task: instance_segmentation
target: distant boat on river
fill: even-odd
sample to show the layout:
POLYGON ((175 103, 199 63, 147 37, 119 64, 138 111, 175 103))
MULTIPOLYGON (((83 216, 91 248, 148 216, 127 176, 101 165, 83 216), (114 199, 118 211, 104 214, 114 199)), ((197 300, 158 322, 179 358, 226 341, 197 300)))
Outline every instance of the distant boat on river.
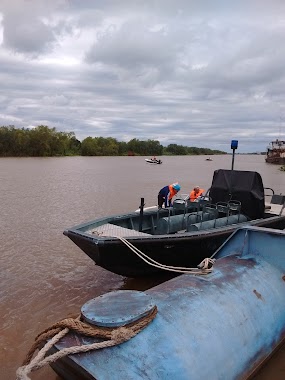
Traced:
POLYGON ((162 161, 160 159, 152 158, 150 159, 146 159, 144 160, 148 163, 155 164, 162 164, 162 161))
POLYGON ((280 140, 276 139, 275 141, 270 142, 269 146, 267 150, 265 161, 268 163, 284 165, 285 163, 285 141, 280 140))

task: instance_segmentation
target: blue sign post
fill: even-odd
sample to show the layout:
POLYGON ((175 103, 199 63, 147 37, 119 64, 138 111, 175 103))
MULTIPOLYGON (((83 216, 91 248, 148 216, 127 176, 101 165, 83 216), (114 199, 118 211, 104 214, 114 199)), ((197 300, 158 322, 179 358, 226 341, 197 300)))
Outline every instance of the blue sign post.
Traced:
POLYGON ((233 170, 234 166, 234 161, 235 151, 238 147, 238 140, 232 140, 231 143, 231 149, 233 150, 232 157, 232 165, 231 170, 233 170))

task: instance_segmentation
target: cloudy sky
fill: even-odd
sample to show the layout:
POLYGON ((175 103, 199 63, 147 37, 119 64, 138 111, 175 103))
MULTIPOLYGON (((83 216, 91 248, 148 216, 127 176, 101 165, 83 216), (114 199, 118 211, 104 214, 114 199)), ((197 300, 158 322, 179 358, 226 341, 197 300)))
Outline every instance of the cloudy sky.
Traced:
POLYGON ((18 128, 35 126, 43 124, 61 131, 73 131, 79 140, 91 136, 114 137, 120 141, 155 139, 166 145, 173 143, 191 146, 205 147, 230 151, 230 140, 239 140, 239 152, 265 151, 270 140, 277 138, 285 139, 285 1, 281 0, 215 0, 0 0, 0 125, 13 125, 18 128))

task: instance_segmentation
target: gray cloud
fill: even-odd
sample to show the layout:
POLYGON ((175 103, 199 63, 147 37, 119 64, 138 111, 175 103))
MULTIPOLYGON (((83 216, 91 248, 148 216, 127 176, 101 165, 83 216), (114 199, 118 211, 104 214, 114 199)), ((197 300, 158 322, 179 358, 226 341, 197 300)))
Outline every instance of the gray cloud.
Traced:
POLYGON ((42 21, 33 19, 29 20, 25 20, 26 23, 20 22, 22 15, 20 14, 8 16, 4 18, 3 25, 4 31, 3 35, 4 47, 8 48, 15 52, 20 53, 31 55, 38 55, 50 49, 53 42, 55 42, 55 38, 50 28, 43 23, 42 21))
POLYGON ((133 0, 96 2, 90 1, 45 1, 3 0, 0 5, 3 39, 0 48, 0 76, 2 93, 0 97, 0 125, 13 124, 17 127, 44 124, 63 130, 75 132, 77 138, 82 139, 88 136, 111 136, 121 140, 155 138, 165 145, 172 143, 229 150, 230 139, 240 139, 240 151, 265 150, 268 143, 272 138, 284 138, 285 128, 285 108, 284 96, 285 74, 284 64, 285 54, 284 40, 285 26, 282 16, 285 6, 281 1, 237 2, 229 6, 227 2, 197 1, 137 1, 133 0))

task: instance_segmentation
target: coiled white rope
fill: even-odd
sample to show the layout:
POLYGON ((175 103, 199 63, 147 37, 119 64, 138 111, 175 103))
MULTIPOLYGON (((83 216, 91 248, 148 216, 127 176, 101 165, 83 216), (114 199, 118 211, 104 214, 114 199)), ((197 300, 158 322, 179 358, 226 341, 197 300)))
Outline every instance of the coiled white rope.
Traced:
POLYGON ((151 323, 157 314, 157 306, 151 312, 151 313, 142 317, 142 318, 135 322, 135 324, 112 328, 106 328, 94 325, 90 327, 88 324, 80 322, 80 317, 77 317, 75 320, 65 319, 45 330, 45 331, 38 335, 36 345, 34 344, 28 355, 28 359, 24 361, 23 365, 16 370, 16 380, 30 380, 29 373, 39 369, 46 365, 50 364, 68 355, 72 355, 114 346, 122 343, 132 338, 145 328, 151 323), (106 339, 104 341, 69 347, 64 348, 53 354, 46 356, 51 348, 70 331, 74 331, 76 334, 89 336, 102 339, 106 339), (58 325, 63 329, 54 335, 50 340, 47 336, 48 332, 54 333, 56 325, 58 325), (46 341, 46 344, 42 347, 34 358, 31 358, 38 347, 39 340, 41 342, 46 341), (72 323, 76 321, 82 323, 78 324, 72 323))
MULTIPOLYGON (((72 347, 62 349, 58 352, 51 355, 45 358, 45 356, 48 350, 64 336, 69 332, 68 327, 56 335, 51 339, 28 365, 24 366, 18 368, 16 372, 16 380, 30 380, 29 373, 39 369, 46 365, 50 364, 66 356, 90 351, 114 346, 119 344, 126 340, 125 335, 123 338, 119 337, 118 332, 113 333, 115 338, 107 341, 93 343, 91 344, 72 347), (117 333, 119 339, 114 335, 117 333)), ((129 339, 137 334, 133 333, 128 335, 128 339, 129 339)), ((127 331, 127 329, 121 328, 121 331, 127 331)))
POLYGON ((181 273, 188 273, 198 275, 205 275, 212 272, 213 267, 214 262, 215 264, 215 259, 211 258, 205 258, 196 268, 178 267, 165 265, 158 262, 151 258, 141 251, 126 239, 123 237, 115 236, 140 258, 149 265, 166 271, 181 273))

